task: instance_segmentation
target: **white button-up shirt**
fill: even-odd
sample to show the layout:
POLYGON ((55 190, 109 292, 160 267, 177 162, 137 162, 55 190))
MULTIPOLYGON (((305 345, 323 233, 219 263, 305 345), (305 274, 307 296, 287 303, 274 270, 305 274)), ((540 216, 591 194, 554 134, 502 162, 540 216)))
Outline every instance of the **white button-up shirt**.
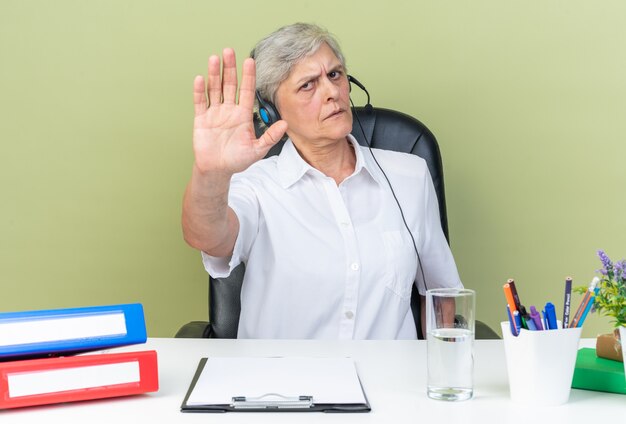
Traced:
MULTIPOLYGON (((247 265, 241 295, 241 310, 238 338, 359 339, 416 339, 416 331, 410 305, 411 286, 417 281, 419 292, 424 295, 425 289, 414 248, 388 184, 369 152, 349 136, 356 153, 355 172, 339 184, 305 162, 290 141, 286 142, 280 155, 264 159, 232 177, 229 194, 229 204, 238 216, 240 226, 232 257, 216 258, 203 254, 204 267, 214 278, 225 277, 242 261, 247 265)), ((461 286, 454 260, 441 228, 437 199, 426 162, 418 156, 373 148, 374 155, 389 178, 417 244, 428 288, 461 286)))

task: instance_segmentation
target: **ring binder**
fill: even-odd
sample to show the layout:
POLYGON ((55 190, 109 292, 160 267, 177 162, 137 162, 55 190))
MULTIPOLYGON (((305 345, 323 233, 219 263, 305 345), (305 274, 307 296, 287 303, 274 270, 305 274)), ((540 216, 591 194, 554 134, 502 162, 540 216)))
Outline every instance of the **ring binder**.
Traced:
POLYGON ((268 393, 257 397, 253 397, 237 396, 232 398, 231 408, 240 409, 304 409, 313 407, 313 396, 301 396, 289 397, 274 393, 268 393))
POLYGON ((0 312, 0 360, 12 360, 72 354, 120 346, 145 343, 147 338, 143 307, 140 303, 97 306, 15 312, 0 312))
POLYGON ((158 366, 156 350, 110 353, 97 353, 79 356, 71 356, 0 362, 0 415, 6 409, 124 396, 158 391, 158 366))

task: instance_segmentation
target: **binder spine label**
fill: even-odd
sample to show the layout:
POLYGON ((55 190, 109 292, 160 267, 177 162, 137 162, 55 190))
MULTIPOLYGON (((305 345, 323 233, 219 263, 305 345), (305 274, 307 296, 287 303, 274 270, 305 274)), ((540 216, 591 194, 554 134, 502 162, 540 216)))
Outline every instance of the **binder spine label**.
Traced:
POLYGON ((98 314, 87 314, 80 316, 64 316, 34 319, 17 319, 0 323, 0 347, 59 341, 77 340, 88 338, 123 336, 127 334, 126 321, 124 311, 110 313, 98 314))
POLYGON ((7 375, 9 398, 16 398, 28 396, 88 389, 99 387, 133 383, 138 383, 140 379, 140 368, 138 360, 126 362, 98 365, 27 372, 22 371, 7 375))

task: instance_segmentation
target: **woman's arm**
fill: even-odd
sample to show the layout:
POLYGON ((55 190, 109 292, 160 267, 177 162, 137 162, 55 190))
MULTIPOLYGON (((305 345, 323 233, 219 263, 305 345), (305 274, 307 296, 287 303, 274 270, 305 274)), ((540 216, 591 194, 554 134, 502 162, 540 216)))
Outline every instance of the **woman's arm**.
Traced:
POLYGON ((182 217, 183 236, 188 244, 213 256, 224 257, 232 254, 239 227, 238 219, 228 204, 228 191, 232 174, 246 170, 251 164, 264 157, 269 149, 280 139, 287 129, 286 121, 279 121, 271 126, 259 139, 255 137, 253 122, 253 110, 255 94, 255 62, 250 57, 244 61, 241 87, 239 89, 239 103, 236 102, 238 84, 235 54, 231 48, 223 50, 223 70, 220 78, 220 58, 214 55, 209 58, 207 84, 202 76, 197 76, 194 81, 194 100, 195 114, 193 132, 193 147, 195 159, 191 179, 184 194, 182 217))

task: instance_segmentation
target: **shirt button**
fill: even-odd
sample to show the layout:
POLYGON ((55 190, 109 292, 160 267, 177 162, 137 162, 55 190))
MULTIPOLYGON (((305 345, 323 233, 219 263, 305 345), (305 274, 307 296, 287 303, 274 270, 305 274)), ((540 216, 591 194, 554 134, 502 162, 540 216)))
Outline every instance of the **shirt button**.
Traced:
POLYGON ((343 221, 339 224, 344 227, 348 227, 349 226, 349 222, 343 221))
POLYGON ((351 319, 354 317, 354 313, 351 311, 346 311, 345 314, 346 318, 351 319))
POLYGON ((359 264, 355 262, 351 264, 351 268, 353 271, 357 271, 359 268, 359 264))

